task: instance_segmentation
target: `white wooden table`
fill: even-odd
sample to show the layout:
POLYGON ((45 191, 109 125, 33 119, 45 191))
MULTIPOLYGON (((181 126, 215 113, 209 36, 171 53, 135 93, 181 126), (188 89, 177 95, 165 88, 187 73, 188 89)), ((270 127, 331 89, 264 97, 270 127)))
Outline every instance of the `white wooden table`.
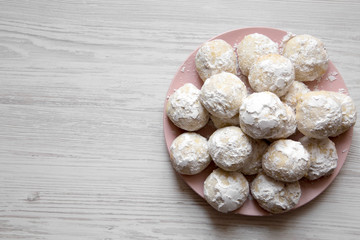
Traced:
POLYGON ((208 39, 225 31, 252 26, 264 26, 278 28, 295 33, 307 33, 321 38, 326 44, 330 57, 344 78, 350 93, 358 106, 360 102, 360 1, 348 1, 187 1, 132 1, 128 0, 92 1, 9 1, 0 1, 0 239, 262 239, 358 239, 360 232, 360 162, 360 128, 355 125, 353 140, 346 163, 333 184, 315 200, 295 211, 278 216, 254 217, 218 213, 188 187, 175 173, 170 165, 162 130, 162 111, 167 89, 179 66, 195 48, 208 39))

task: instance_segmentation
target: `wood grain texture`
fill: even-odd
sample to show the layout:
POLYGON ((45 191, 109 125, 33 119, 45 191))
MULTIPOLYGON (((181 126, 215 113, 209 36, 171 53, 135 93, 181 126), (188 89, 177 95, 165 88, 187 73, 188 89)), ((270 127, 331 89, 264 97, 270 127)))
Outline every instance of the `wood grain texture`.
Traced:
POLYGON ((132 1, 128 0, 96 1, 11 1, 0 1, 0 239, 239 239, 357 239, 360 233, 360 192, 359 188, 360 176, 360 128, 355 125, 353 141, 346 163, 335 181, 323 194, 307 205, 291 213, 269 217, 249 217, 218 213, 193 192, 172 170, 164 140, 162 126, 162 109, 168 87, 177 69, 190 53, 204 41, 225 31, 252 26, 264 26, 278 28, 296 33, 308 33, 323 39, 332 60, 342 75, 358 107, 360 102, 360 14, 360 1, 348 1, 279 1, 132 1))

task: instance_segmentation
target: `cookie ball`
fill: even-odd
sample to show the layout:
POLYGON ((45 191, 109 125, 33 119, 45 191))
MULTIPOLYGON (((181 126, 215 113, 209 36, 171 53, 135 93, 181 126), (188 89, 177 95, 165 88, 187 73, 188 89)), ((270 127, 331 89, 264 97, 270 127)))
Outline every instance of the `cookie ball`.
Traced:
POLYGON ((259 57, 250 70, 248 78, 250 85, 255 92, 269 91, 275 94, 280 97, 286 94, 290 87, 294 81, 295 77, 295 71, 292 62, 288 59, 278 54, 268 54, 259 57))
POLYGON ((231 118, 238 114, 240 106, 243 100, 243 98, 247 96, 247 90, 245 85, 238 77, 230 73, 224 72, 219 74, 214 75, 208 79, 203 85, 201 89, 201 93, 200 98, 201 102, 206 109, 214 116, 221 118, 231 118))
POLYGON ((260 172, 262 168, 262 157, 268 147, 268 144, 263 140, 253 140, 252 143, 252 152, 249 158, 245 161, 243 165, 238 171, 244 174, 245 175, 252 175, 256 174, 260 172))
POLYGON ((286 94, 280 98, 282 102, 283 102, 292 108, 294 112, 296 111, 297 99, 302 95, 308 92, 310 92, 310 90, 303 82, 295 81, 291 84, 291 85, 286 94))
MULTIPOLYGON (((283 121, 283 126, 280 130, 279 135, 284 137, 278 137, 277 139, 281 138, 285 138, 289 136, 290 136, 296 132, 297 125, 296 121, 296 117, 295 113, 291 107, 290 107, 286 104, 284 104, 285 110, 286 110, 286 114, 287 116, 286 121, 283 121)), ((273 140, 275 139, 271 139, 269 140, 273 140)))
POLYGON ((189 175, 193 175, 201 172, 210 164, 211 160, 209 153, 208 144, 207 139, 196 133, 187 132, 182 134, 175 138, 170 147, 170 156, 172 165, 177 172, 182 174, 189 175))
POLYGON ((252 182, 250 187, 251 189, 251 193, 254 198, 262 208, 271 213, 277 214, 289 211, 297 205, 301 196, 301 188, 299 182, 297 181, 290 183, 288 183, 277 181, 269 177, 260 172, 252 182))
POLYGON ((223 72, 228 72, 236 74, 236 55, 234 50, 231 45, 224 41, 225 40, 217 39, 205 43, 201 46, 196 55, 195 60, 196 69, 201 79, 204 81, 213 75, 223 72))
POLYGON ((210 136, 209 141, 209 152, 211 157, 217 166, 227 171, 235 171, 239 169, 250 156, 252 152, 252 143, 250 138, 241 131, 240 127, 230 126, 229 127, 221 128, 217 130, 210 136))
POLYGON ((205 108, 201 105, 200 98, 201 91, 192 84, 188 83, 176 90, 169 98, 166 106, 166 110, 168 118, 178 127, 184 130, 189 131, 196 131, 200 129, 206 125, 209 119, 209 114, 205 108))
POLYGON ((357 118, 357 113, 354 101, 352 99, 350 96, 340 93, 334 92, 330 92, 332 96, 333 96, 337 99, 341 106, 341 110, 342 114, 341 123, 335 133, 330 136, 334 137, 339 135, 345 132, 353 126, 355 125, 357 118))
POLYGON ((342 120, 342 115, 341 104, 333 97, 326 91, 312 91, 302 95, 298 100, 298 103, 296 107, 296 118, 298 129, 301 133, 307 136, 314 138, 325 138, 336 134, 338 129, 341 124, 342 120))
POLYGON ((326 50, 322 41, 312 36, 308 35, 299 35, 290 39, 286 44, 284 50, 284 56, 290 59, 294 65, 295 69, 295 79, 298 81, 312 81, 320 77, 325 74, 328 68, 328 55, 326 50))
POLYGON ((261 92, 257 93, 254 93, 245 98, 240 108, 239 118, 241 129, 248 135, 255 139, 273 139, 286 138, 291 135, 296 131, 296 124, 294 116, 295 116, 291 109, 281 102, 279 98, 274 93, 268 92, 261 92))
POLYGON ((228 172, 218 168, 211 173, 207 178, 204 183, 204 196, 206 200, 212 207, 221 212, 225 213, 233 211, 241 207, 247 199, 249 194, 249 185, 245 177, 241 173, 237 172, 228 172))
POLYGON ((310 165, 309 153, 307 151, 300 142, 295 141, 288 139, 282 139, 274 142, 270 145, 266 152, 263 156, 262 161, 262 167, 265 173, 269 176, 276 180, 286 182, 292 182, 300 180, 308 172, 310 165))
POLYGON ((229 126, 239 126, 239 116, 238 114, 231 118, 219 118, 215 116, 211 115, 210 114, 210 119, 211 119, 214 125, 217 129, 229 126))
POLYGON ((254 33, 244 37, 240 43, 236 46, 238 57, 238 61, 240 69, 243 75, 248 76, 250 69, 255 62, 260 56, 272 53, 279 53, 278 44, 274 42, 266 36, 258 33, 254 33))
POLYGON ((305 177, 310 180, 314 180, 320 178, 320 177, 329 175, 336 169, 337 165, 338 157, 335 145, 329 138, 319 139, 310 138, 305 136, 299 140, 305 148, 309 153, 310 159, 310 167, 305 177))

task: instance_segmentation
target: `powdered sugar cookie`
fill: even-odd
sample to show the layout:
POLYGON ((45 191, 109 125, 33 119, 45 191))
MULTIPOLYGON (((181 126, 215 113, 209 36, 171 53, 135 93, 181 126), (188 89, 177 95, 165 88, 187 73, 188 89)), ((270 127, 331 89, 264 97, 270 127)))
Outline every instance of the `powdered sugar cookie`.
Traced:
POLYGON ((239 115, 241 129, 248 135, 256 139, 273 139, 286 138, 291 135, 296 131, 296 124, 294 120, 294 114, 291 109, 281 102, 278 96, 270 92, 260 92, 258 93, 254 93, 245 98, 240 108, 239 115))
POLYGON ((256 178, 252 181, 251 186, 251 193, 252 195, 261 207, 270 212, 276 214, 286 212, 292 209, 298 203, 301 196, 301 190, 300 185, 298 181, 288 183, 277 181, 269 177, 262 173, 259 173, 256 178))
POLYGON ((240 43, 236 46, 238 57, 238 61, 240 69, 243 75, 247 76, 249 75, 249 71, 252 66, 255 62, 260 56, 272 53, 279 53, 278 47, 277 43, 273 42, 271 39, 264 35, 258 33, 254 33, 244 37, 240 43))
POLYGON ((238 114, 231 118, 219 118, 215 116, 211 115, 210 114, 210 119, 211 119, 214 125, 217 129, 229 126, 239 126, 239 116, 238 114))
POLYGON ((297 126, 296 121, 296 117, 295 113, 291 107, 290 107, 286 104, 284 104, 284 106, 286 110, 287 117, 286 121, 283 121, 283 126, 280 130, 279 135, 284 136, 290 136, 295 133, 297 126))
POLYGON ((225 40, 217 39, 205 43, 201 46, 196 55, 195 59, 196 69, 201 79, 204 81, 213 75, 223 72, 228 72, 236 74, 236 55, 234 50, 231 45, 224 41, 225 40))
POLYGON ((275 94, 280 97, 286 94, 288 90, 294 81, 295 77, 295 71, 293 65, 290 60, 278 54, 268 54, 259 57, 255 62, 250 70, 248 78, 250 85, 255 92, 269 91, 275 94))
POLYGON ((296 111, 297 99, 302 96, 301 95, 306 93, 310 91, 310 90, 303 82, 295 81, 291 84, 291 85, 286 94, 279 99, 292 108, 294 112, 296 111))
POLYGON ((305 136, 299 140, 305 148, 309 153, 310 159, 310 167, 305 177, 310 180, 314 180, 319 178, 330 174, 336 169, 337 165, 338 157, 335 145, 329 138, 319 139, 310 138, 305 136))
POLYGON ((357 113, 356 109, 355 104, 351 97, 347 95, 340 93, 334 92, 330 92, 332 96, 333 96, 340 102, 341 106, 341 110, 342 114, 341 123, 336 132, 329 136, 333 137, 337 136, 345 132, 350 128, 355 125, 355 124, 357 117, 357 113))
POLYGON ((308 172, 310 165, 309 154, 300 142, 295 141, 288 139, 282 139, 274 142, 270 145, 266 152, 263 156, 262 161, 262 167, 265 173, 269 176, 276 180, 280 181, 289 182, 293 182, 301 179, 308 172))
POLYGON ((314 138, 325 138, 336 134, 338 129, 341 124, 342 120, 342 116, 341 105, 336 98, 333 97, 329 92, 325 91, 313 91, 302 95, 298 100, 298 103, 296 107, 296 119, 298 128, 300 132, 307 136, 314 138))
POLYGON ((207 139, 196 133, 183 133, 176 138, 173 142, 170 148, 170 156, 172 165, 176 171, 182 174, 189 175, 193 175, 198 173, 202 171, 210 164, 211 160, 208 149, 207 139))
POLYGON ((201 91, 192 84, 188 83, 176 90, 170 97, 167 102, 166 109, 167 115, 172 122, 178 127, 185 130, 190 131, 194 131, 198 130, 206 125, 209 119, 209 115, 206 109, 202 105, 200 101, 200 97, 201 91))
POLYGON ((221 128, 217 130, 210 136, 209 141, 209 152, 212 158, 216 165, 225 170, 230 171, 235 171, 239 169, 250 156, 252 152, 252 139, 245 135, 239 127, 229 126, 230 127, 221 128))
POLYGON ((295 69, 295 79, 298 81, 312 81, 324 75, 327 70, 328 66, 328 55, 324 46, 323 42, 317 38, 309 35, 297 35, 289 40, 286 44, 284 50, 284 56, 290 59, 294 65, 295 69))
POLYGON ((204 183, 204 196, 206 200, 212 207, 221 212, 225 213, 233 211, 241 207, 248 197, 249 193, 249 185, 245 177, 241 173, 237 172, 227 172, 219 168, 211 173, 206 179, 204 183))
POLYGON ((220 118, 230 118, 234 116, 239 113, 239 108, 243 100, 243 98, 247 96, 247 90, 245 85, 238 77, 230 73, 224 72, 219 74, 214 75, 208 79, 206 81, 202 87, 201 90, 200 100, 204 107, 213 115, 220 118))
POLYGON ((251 175, 259 173, 259 172, 262 168, 262 157, 266 150, 268 146, 268 145, 265 141, 261 140, 253 140, 252 143, 252 152, 250 156, 244 163, 240 168, 241 169, 237 170, 245 175, 251 175))

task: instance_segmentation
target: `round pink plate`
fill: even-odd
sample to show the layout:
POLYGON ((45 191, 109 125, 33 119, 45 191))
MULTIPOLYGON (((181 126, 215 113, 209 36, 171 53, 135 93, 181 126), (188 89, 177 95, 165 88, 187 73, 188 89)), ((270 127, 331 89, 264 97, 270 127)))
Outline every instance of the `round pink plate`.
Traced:
MULTIPOLYGON (((298 208, 312 200, 324 191, 328 187, 338 174, 344 163, 351 143, 353 128, 338 137, 331 139, 335 142, 339 158, 337 168, 330 176, 321 178, 314 181, 300 180, 302 194, 299 202, 294 209, 298 208)), ((200 89, 203 83, 196 72, 195 65, 195 56, 198 49, 196 49, 180 67, 170 85, 165 102, 165 107, 168 97, 177 89, 187 83, 192 83, 200 89)), ((239 29, 224 33, 209 40, 218 39, 222 39, 234 46, 242 40, 244 36, 254 33, 260 33, 265 35, 280 45, 284 36, 288 33, 281 30, 269 28, 255 27, 257 28, 247 28, 239 29)), ((320 81, 314 81, 306 84, 313 90, 317 89, 321 90, 338 91, 347 93, 347 89, 341 76, 330 60, 329 67, 327 72, 320 81)), ((203 184, 206 178, 216 167, 212 162, 209 167, 199 174, 191 176, 181 175, 184 181, 198 194, 204 198, 203 189, 203 184)), ((271 214, 261 208, 251 196, 240 209, 238 209, 233 213, 252 216, 263 216, 271 214)), ((164 106, 164 134, 168 150, 173 140, 184 131, 176 127, 168 118, 164 106)), ((208 138, 215 129, 210 121, 205 127, 197 132, 208 138)), ((302 136, 299 133, 291 138, 296 139, 302 136)), ((252 177, 248 177, 248 181, 252 181, 252 177)))

